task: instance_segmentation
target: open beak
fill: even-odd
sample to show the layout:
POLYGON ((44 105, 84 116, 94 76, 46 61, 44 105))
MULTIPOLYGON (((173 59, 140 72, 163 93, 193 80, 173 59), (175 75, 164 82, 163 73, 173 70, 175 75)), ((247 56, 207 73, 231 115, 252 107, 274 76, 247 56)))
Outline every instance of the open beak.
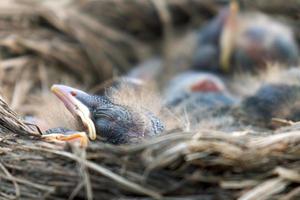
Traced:
POLYGON ((80 90, 70 87, 62 85, 52 85, 51 90, 64 104, 74 117, 79 117, 82 122, 84 126, 87 130, 89 137, 92 141, 96 139, 96 132, 95 125, 91 118, 91 113, 88 107, 81 102, 76 97, 80 95, 82 96, 84 95, 89 96, 88 94, 80 90))
POLYGON ((225 22, 223 30, 221 34, 220 41, 220 65, 222 70, 226 72, 230 71, 230 58, 231 58, 235 43, 235 39, 237 30, 238 22, 238 17, 239 7, 238 3, 234 0, 232 0, 230 4, 229 13, 228 17, 225 22))

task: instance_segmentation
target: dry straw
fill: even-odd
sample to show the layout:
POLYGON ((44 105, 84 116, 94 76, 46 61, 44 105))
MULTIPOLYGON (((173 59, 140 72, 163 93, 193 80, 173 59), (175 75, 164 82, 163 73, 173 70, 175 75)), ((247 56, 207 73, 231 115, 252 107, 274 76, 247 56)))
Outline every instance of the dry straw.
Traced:
POLYGON ((38 135, 20 119, 2 100, 0 110, 2 118, 1 122, 0 173, 1 184, 0 189, 1 198, 13 199, 20 197, 24 199, 34 199, 47 198, 52 199, 71 198, 75 196, 99 197, 112 198, 117 196, 129 199, 145 199, 141 196, 148 196, 158 200, 164 196, 197 199, 201 198, 210 199, 216 198, 229 199, 268 199, 275 197, 285 199, 299 195, 300 172, 300 131, 297 123, 278 133, 266 136, 253 136, 245 134, 231 134, 206 130, 191 132, 172 131, 163 135, 136 145, 128 146, 116 146, 94 141, 86 150, 73 146, 61 146, 41 141, 38 135))

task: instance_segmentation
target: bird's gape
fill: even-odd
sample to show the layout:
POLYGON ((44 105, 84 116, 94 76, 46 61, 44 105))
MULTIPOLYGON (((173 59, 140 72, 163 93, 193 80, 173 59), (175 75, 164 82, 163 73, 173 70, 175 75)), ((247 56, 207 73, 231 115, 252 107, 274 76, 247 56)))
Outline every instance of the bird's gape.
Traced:
POLYGON ((54 85, 51 87, 51 91, 63 102, 65 106, 70 112, 73 116, 79 118, 87 130, 89 137, 92 141, 96 139, 96 131, 95 126, 92 120, 91 119, 91 115, 90 108, 79 100, 78 97, 86 97, 90 96, 90 95, 82 91, 68 86, 60 85, 54 85))

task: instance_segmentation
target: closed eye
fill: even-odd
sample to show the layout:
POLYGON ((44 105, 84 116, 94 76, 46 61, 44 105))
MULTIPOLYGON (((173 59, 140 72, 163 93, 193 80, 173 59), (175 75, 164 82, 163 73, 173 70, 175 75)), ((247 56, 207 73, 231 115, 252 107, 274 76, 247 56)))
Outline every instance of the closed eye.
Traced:
POLYGON ((113 119, 113 116, 112 116, 108 114, 106 113, 108 112, 102 111, 97 110, 94 115, 95 118, 106 118, 113 119))

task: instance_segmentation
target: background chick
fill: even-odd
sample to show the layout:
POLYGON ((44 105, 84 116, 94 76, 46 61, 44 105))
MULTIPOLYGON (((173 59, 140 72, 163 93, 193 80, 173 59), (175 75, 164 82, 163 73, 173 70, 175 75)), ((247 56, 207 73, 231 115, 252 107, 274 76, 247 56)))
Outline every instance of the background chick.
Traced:
POLYGON ((285 120, 300 121, 300 85, 290 85, 282 83, 280 84, 268 84, 263 86, 252 96, 248 97, 242 101, 240 109, 246 118, 246 123, 254 124, 258 126, 268 127, 272 128, 272 119, 277 118, 285 120))
POLYGON ((238 82, 234 81, 230 85, 238 85, 240 89, 236 90, 241 94, 242 92, 243 99, 235 111, 236 117, 245 124, 255 125, 261 127, 272 128, 272 118, 278 118, 286 120, 299 121, 300 99, 300 68, 294 68, 286 69, 278 67, 273 67, 256 77, 252 77, 253 86, 249 85, 250 81, 245 82, 242 75, 238 82), (246 93, 245 90, 249 90, 246 93))
POLYGON ((200 29, 198 33, 198 41, 194 56, 192 65, 194 69, 220 71, 226 72, 239 70, 244 71, 257 71, 265 66, 267 62, 279 62, 289 64, 289 65, 297 63, 299 53, 296 42, 294 38, 292 30, 287 26, 279 22, 272 19, 261 13, 253 12, 239 12, 239 6, 235 3, 231 3, 230 7, 222 9, 218 15, 203 28, 200 29))
POLYGON ((222 80, 217 76, 209 73, 205 73, 189 71, 189 72, 182 73, 176 76, 171 80, 167 86, 164 91, 164 104, 173 112, 180 116, 186 117, 186 123, 193 127, 198 126, 203 121, 210 120, 215 117, 222 116, 227 109, 228 109, 237 103, 237 99, 230 95, 230 94, 222 80))
POLYGON ((236 38, 233 49, 234 47, 232 58, 232 64, 244 70, 255 70, 255 68, 264 67, 266 64, 266 62, 278 62, 285 63, 289 65, 296 64, 298 60, 298 56, 299 54, 295 39, 294 38, 292 30, 288 27, 281 23, 273 20, 265 15, 258 13, 245 13, 239 17, 237 23, 236 38))

